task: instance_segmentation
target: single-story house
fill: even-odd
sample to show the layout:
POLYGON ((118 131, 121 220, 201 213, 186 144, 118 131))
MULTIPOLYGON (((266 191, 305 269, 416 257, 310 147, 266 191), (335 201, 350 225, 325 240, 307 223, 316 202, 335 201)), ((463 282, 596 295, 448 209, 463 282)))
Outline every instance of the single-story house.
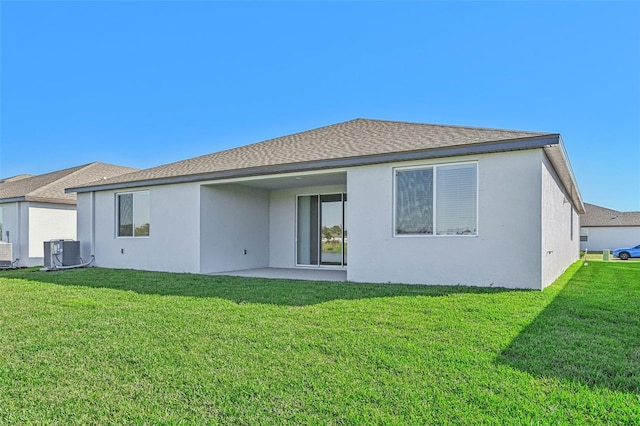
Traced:
POLYGON ((580 240, 580 249, 595 252, 600 252, 606 249, 612 250, 618 248, 623 248, 634 247, 640 243, 640 211, 632 212, 622 212, 591 204, 585 203, 585 209, 586 213, 581 217, 580 240))
POLYGON ((20 259, 16 266, 35 266, 43 264, 44 242, 54 239, 77 239, 76 208, 76 193, 65 193, 65 187, 84 184, 139 170, 133 168, 117 166, 98 162, 36 176, 22 175, 0 180, 0 240, 11 243, 13 247, 13 257, 20 259))
POLYGON ((579 214, 584 213, 583 203, 559 134, 359 119, 306 131, 67 189, 78 194, 78 236, 84 256, 95 255, 95 265, 103 267, 198 273, 218 273, 267 268, 310 269, 318 271, 342 271, 347 280, 355 282, 445 284, 541 289, 553 282, 579 255, 579 214))

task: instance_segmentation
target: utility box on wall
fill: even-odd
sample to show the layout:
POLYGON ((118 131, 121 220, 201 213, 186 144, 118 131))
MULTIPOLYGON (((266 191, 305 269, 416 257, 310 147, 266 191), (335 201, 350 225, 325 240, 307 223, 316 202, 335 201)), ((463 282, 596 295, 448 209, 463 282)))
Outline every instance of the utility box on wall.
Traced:
POLYGON ((83 262, 80 257, 80 242, 71 240, 52 240, 44 242, 44 266, 47 268, 54 268, 64 266, 74 266, 79 265, 83 262))

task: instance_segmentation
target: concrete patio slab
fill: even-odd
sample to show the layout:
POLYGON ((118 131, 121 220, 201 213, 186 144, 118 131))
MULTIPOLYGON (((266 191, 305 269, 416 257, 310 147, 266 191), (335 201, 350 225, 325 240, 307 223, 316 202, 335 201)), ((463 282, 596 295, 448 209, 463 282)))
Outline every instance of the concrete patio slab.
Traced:
POLYGON ((347 270, 320 269, 289 268, 260 268, 256 269, 240 270, 208 274, 211 275, 222 275, 246 277, 252 277, 276 279, 289 279, 300 280, 323 281, 332 281, 336 282, 347 281, 347 270))

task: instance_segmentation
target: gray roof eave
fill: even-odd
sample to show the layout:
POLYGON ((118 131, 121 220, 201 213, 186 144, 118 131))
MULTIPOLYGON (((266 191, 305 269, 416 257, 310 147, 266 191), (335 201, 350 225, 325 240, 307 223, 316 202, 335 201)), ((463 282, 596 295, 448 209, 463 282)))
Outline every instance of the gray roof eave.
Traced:
POLYGON ((570 198, 578 214, 585 214, 586 212, 585 208, 574 174, 561 138, 558 138, 558 143, 554 145, 549 145, 544 147, 544 151, 559 177, 562 183, 567 191, 570 198))
POLYGON ((21 197, 15 197, 3 199, 0 199, 0 204, 6 204, 10 203, 21 202, 25 201, 25 197, 23 196, 19 196, 21 197))
POLYGON ((61 204, 76 205, 77 201, 73 199, 68 199, 45 197, 24 196, 22 197, 17 197, 2 199, 0 199, 0 204, 5 204, 19 202, 35 202, 53 204, 61 204))
POLYGON ((325 169, 351 167, 375 164, 426 159, 458 156, 541 148, 560 144, 560 135, 556 134, 546 135, 467 145, 383 154, 312 161, 217 171, 189 175, 175 176, 91 186, 66 188, 65 193, 74 192, 81 193, 163 185, 246 177, 308 171, 325 169))
POLYGON ((30 197, 25 197, 25 201, 44 203, 53 204, 57 204, 76 205, 78 200, 72 199, 67 199, 47 197, 40 197, 28 196, 30 197))

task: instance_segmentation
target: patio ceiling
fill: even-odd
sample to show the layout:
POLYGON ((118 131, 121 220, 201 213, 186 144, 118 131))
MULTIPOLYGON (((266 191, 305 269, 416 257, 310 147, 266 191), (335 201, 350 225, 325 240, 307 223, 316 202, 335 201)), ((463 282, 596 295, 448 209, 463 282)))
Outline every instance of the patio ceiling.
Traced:
POLYGON ((232 183, 257 188, 271 190, 293 188, 318 186, 341 185, 346 185, 347 181, 347 175, 345 171, 340 172, 305 174, 299 174, 287 176, 270 177, 266 176, 234 180, 228 180, 216 182, 213 184, 227 184, 232 183))

